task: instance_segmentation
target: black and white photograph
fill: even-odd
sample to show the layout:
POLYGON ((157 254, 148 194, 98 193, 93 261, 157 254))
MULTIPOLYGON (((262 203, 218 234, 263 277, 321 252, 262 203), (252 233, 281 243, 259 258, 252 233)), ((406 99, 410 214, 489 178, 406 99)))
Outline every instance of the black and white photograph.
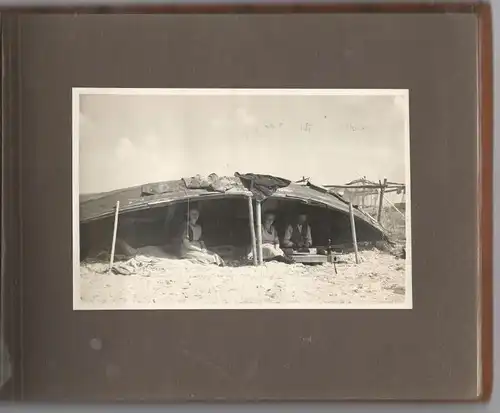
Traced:
POLYGON ((73 88, 73 306, 74 310, 213 309, 412 309, 409 90, 401 89, 191 89, 73 88))

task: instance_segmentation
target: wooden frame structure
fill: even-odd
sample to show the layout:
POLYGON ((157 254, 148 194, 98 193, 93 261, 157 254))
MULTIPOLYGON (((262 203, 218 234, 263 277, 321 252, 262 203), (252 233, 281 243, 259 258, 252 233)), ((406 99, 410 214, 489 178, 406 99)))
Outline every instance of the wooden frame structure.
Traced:
POLYGON ((376 219, 380 224, 382 220, 383 207, 384 201, 388 201, 389 205, 394 208, 400 213, 402 212, 391 202, 386 199, 385 195, 389 193, 399 193, 406 194, 406 184, 388 181, 386 177, 385 179, 377 183, 366 179, 365 177, 350 182, 344 185, 324 185, 324 187, 334 192, 346 189, 350 191, 355 191, 355 195, 361 197, 361 206, 364 207, 364 200, 366 196, 378 195, 377 210, 377 215, 376 219))

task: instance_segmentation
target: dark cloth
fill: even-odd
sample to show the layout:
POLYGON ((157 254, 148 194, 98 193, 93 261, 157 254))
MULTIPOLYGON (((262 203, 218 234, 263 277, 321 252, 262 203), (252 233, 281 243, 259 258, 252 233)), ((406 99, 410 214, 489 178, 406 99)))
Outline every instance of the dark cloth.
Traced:
POLYGON ((270 196, 280 188, 286 187, 290 185, 291 181, 269 175, 250 174, 252 173, 244 174, 239 174, 238 172, 234 175, 240 179, 244 187, 252 192, 257 201, 262 201, 270 196))
POLYGON ((200 242, 203 241, 203 236, 201 236, 197 239, 195 239, 194 234, 192 227, 185 222, 184 222, 182 231, 181 236, 185 233, 185 228, 187 228, 187 235, 189 242, 198 241, 200 242))
POLYGON ((304 245, 308 242, 307 241, 308 224, 304 223, 302 226, 300 233, 296 225, 293 226, 293 228, 292 235, 290 239, 293 244, 296 245, 304 245))
POLYGON ((288 226, 285 232, 283 240, 283 245, 287 247, 308 247, 312 246, 312 239, 311 230, 310 226, 306 223, 302 224, 299 230, 298 225, 300 224, 293 224, 288 226))

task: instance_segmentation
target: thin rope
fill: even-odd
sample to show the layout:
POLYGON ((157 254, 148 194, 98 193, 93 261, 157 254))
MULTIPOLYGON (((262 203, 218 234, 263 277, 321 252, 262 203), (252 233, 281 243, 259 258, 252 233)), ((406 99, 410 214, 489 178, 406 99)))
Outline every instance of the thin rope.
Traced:
POLYGON ((186 223, 186 232, 189 238, 189 234, 190 214, 190 198, 188 198, 188 207, 186 223))

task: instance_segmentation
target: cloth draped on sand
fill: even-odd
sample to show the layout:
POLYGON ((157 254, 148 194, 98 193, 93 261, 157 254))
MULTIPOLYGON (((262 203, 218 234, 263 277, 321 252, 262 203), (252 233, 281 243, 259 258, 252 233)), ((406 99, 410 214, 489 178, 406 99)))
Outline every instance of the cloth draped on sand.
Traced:
MULTIPOLYGON (((269 260, 273 259, 277 257, 284 257, 285 254, 283 250, 280 249, 279 245, 279 241, 278 234, 274 226, 272 224, 271 227, 266 229, 264 226, 262 229, 262 250, 263 260, 269 260)), ((248 255, 248 259, 251 260, 253 259, 253 253, 251 250, 248 255)))
POLYGON ((192 247, 197 248, 195 249, 188 248, 185 244, 181 244, 180 259, 186 259, 194 263, 224 265, 224 262, 220 256, 213 252, 206 250, 203 242, 202 241, 202 228, 198 225, 190 225, 186 224, 182 238, 192 247))
MULTIPOLYGON (((278 257, 284 257, 285 254, 281 248, 273 244, 265 243, 266 244, 262 244, 262 248, 263 260, 269 260, 278 257)), ((248 255, 248 259, 251 260, 253 259, 253 253, 250 251, 248 255)))
POLYGON ((194 263, 206 264, 210 264, 223 265, 224 263, 221 257, 217 254, 210 251, 202 251, 191 250, 183 252, 181 259, 186 259, 194 263))

